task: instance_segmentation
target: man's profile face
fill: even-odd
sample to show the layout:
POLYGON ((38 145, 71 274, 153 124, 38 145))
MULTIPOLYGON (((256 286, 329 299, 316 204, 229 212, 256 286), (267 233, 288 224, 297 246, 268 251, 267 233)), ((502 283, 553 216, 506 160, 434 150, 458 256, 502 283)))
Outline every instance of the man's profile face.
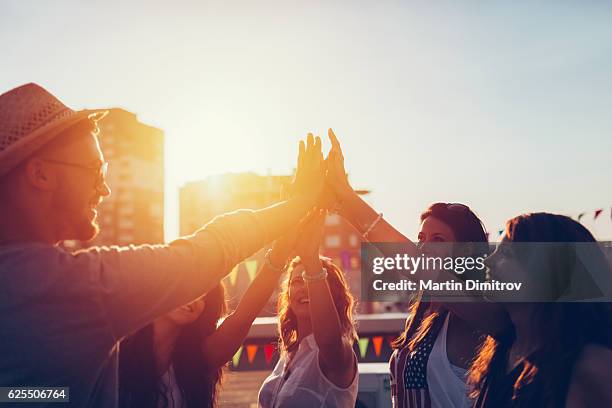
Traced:
POLYGON ((53 195, 52 202, 52 212, 57 218, 59 229, 58 234, 60 240, 72 239, 86 241, 93 239, 99 231, 96 208, 102 198, 110 194, 110 190, 105 180, 101 178, 99 169, 104 160, 97 138, 94 134, 90 134, 71 142, 57 151, 50 159, 68 164, 53 164, 56 168, 58 180, 58 185, 53 195))

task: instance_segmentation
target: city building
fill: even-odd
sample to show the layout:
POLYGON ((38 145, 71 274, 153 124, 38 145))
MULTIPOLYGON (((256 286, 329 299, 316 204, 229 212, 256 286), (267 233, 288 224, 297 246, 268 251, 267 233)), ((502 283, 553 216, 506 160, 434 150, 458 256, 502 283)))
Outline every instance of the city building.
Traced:
POLYGON ((109 164, 107 182, 112 192, 110 196, 105 198, 98 208, 98 222, 100 226, 100 235, 90 243, 94 245, 116 245, 151 243, 162 243, 164 239, 164 164, 163 153, 164 135, 162 130, 139 122, 136 115, 122 109, 111 109, 109 115, 99 123, 100 131, 100 144, 106 160, 109 164))
MULTIPOLYGON (((187 183, 179 191, 180 223, 180 235, 190 234, 217 215, 242 208, 259 209, 279 201, 281 189, 288 187, 294 176, 263 176, 252 173, 237 173, 210 177, 205 180, 187 183)), ((333 259, 336 264, 342 268, 354 296, 359 297, 360 285, 360 235, 350 224, 337 214, 329 214, 325 220, 324 235, 320 254, 333 259)), ((230 302, 230 309, 235 306, 263 261, 264 249, 238 266, 224 281, 230 302)), ((272 296, 268 305, 260 315, 264 316, 274 315, 276 296, 272 296)), ((369 305, 363 305, 361 311, 368 311, 369 305)), ((359 191, 361 195, 369 191, 359 191)))

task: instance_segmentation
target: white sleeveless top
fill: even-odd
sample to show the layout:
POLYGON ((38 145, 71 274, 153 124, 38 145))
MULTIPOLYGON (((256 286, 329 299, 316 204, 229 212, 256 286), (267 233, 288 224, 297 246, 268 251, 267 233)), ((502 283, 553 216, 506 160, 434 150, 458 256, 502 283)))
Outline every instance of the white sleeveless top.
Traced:
MULTIPOLYGON (((164 393, 168 401, 168 408, 184 408, 184 404, 181 391, 178 385, 173 365, 171 364, 166 372, 162 375, 161 379, 162 387, 164 393)), ((158 407, 163 407, 164 405, 163 400, 159 400, 158 407)))
POLYGON ((355 377, 350 385, 346 388, 340 388, 327 379, 320 368, 318 358, 319 350, 313 334, 303 338, 292 360, 289 372, 286 367, 286 356, 280 359, 272 372, 263 383, 260 389, 258 399, 260 408, 314 408, 318 407, 333 408, 353 408, 356 402, 358 389, 357 357, 354 358, 355 377))
POLYGON ((473 406, 467 396, 466 377, 466 370, 460 367, 452 365, 448 359, 447 352, 447 336, 450 314, 449 312, 446 317, 444 324, 437 338, 430 355, 427 367, 427 379, 429 386, 432 408, 441 407, 466 408, 473 406))
POLYGON ((467 398, 466 369, 452 365, 448 359, 446 346, 449 321, 450 314, 447 314, 443 325, 435 340, 426 337, 422 345, 409 357, 407 347, 395 351, 391 359, 390 364, 392 375, 392 400, 394 408, 422 407, 427 408, 463 408, 472 407, 472 402, 467 398), (414 361, 410 364, 406 361, 411 359, 414 361), (403 387, 402 391, 397 389, 403 387))

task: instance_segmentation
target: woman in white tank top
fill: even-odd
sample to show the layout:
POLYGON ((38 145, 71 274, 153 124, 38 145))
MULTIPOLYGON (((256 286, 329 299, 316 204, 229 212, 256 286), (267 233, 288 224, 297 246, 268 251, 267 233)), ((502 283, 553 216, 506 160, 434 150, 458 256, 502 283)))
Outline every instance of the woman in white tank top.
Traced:
MULTIPOLYGON (((473 358, 483 338, 483 333, 501 333, 510 326, 509 318, 498 305, 477 303, 433 304, 420 301, 421 296, 417 296, 417 300, 411 303, 410 316, 406 323, 406 329, 394 344, 395 351, 391 359, 392 399, 395 407, 464 407, 467 402, 467 390, 463 373, 473 358), (446 341, 439 339, 442 332, 446 341)), ((396 229, 354 191, 348 181, 344 167, 344 160, 338 140, 330 128, 329 135, 333 150, 329 153, 327 182, 335 193, 341 215, 363 234, 363 238, 375 245, 379 243, 402 243, 402 249, 408 256, 419 257, 424 251, 426 255, 441 256, 453 256, 453 245, 445 246, 449 252, 435 253, 444 250, 441 246, 427 244, 466 242, 471 251, 463 256, 478 257, 488 253, 488 239, 482 223, 470 208, 462 204, 452 203, 437 203, 430 206, 421 216, 421 227, 417 245, 396 229)), ((457 276, 466 279, 484 279, 484 270, 474 270, 457 276)), ((384 254, 388 247, 378 245, 379 250, 384 254)))
POLYGON ((302 229, 302 234, 296 246, 297 256, 288 267, 288 278, 279 297, 279 324, 281 357, 273 371, 261 386, 258 399, 260 408, 305 408, 324 407, 353 408, 356 402, 358 382, 357 359, 352 347, 356 334, 352 315, 354 301, 342 271, 328 259, 320 257, 318 253, 322 234, 322 225, 325 213, 315 213, 302 229))

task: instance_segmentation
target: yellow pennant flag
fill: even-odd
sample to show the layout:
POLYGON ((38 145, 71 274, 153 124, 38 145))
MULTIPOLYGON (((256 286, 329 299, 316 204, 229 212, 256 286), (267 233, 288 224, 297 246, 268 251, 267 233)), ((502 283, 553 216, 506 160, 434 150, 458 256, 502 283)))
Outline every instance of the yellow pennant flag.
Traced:
POLYGON ((361 337, 363 338, 359 338, 358 342, 361 358, 364 359, 367 352, 367 350, 369 342, 369 338, 367 337, 361 337))
POLYGON ((256 260, 246 260, 245 264, 248 274, 250 282, 252 282, 257 272, 258 261, 256 260))
POLYGON ((239 265, 238 263, 232 270, 229 275, 229 280, 232 286, 235 286, 237 278, 239 265))
POLYGON ((240 346, 240 347, 235 354, 232 359, 232 363, 234 367, 238 367, 239 362, 241 354, 243 350, 243 346, 240 346))

